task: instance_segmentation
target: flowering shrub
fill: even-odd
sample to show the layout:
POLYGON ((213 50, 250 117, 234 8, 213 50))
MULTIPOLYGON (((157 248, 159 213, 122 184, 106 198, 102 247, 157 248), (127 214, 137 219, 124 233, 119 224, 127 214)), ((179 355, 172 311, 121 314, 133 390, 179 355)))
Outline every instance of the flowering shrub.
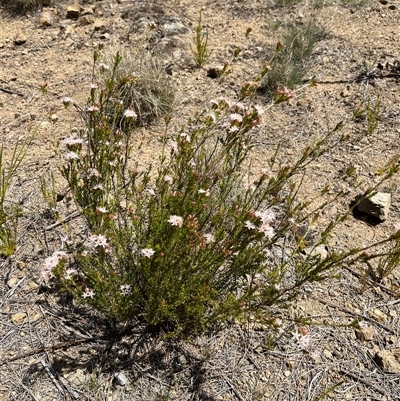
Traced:
MULTIPOLYGON (((63 289, 72 292, 78 301, 85 303, 108 315, 123 321, 139 318, 151 325, 161 325, 174 334, 194 333, 211 325, 228 319, 257 318, 274 325, 276 312, 295 297, 296 289, 306 283, 327 278, 332 270, 345 259, 360 260, 357 250, 341 254, 332 254, 324 259, 316 253, 301 254, 306 241, 297 228, 330 202, 325 203, 310 211, 310 202, 301 202, 296 199, 298 188, 292 179, 329 147, 346 139, 338 133, 341 125, 305 149, 295 164, 277 166, 272 174, 273 162, 263 168, 250 184, 246 183, 243 166, 254 144, 253 129, 260 123, 263 110, 249 101, 251 94, 247 88, 241 102, 231 103, 223 97, 212 101, 209 108, 200 112, 177 133, 163 138, 163 148, 158 165, 140 170, 132 155, 136 118, 132 110, 119 110, 114 114, 124 119, 118 123, 104 111, 121 106, 108 95, 121 83, 114 77, 102 85, 92 85, 87 106, 84 112, 86 126, 80 133, 62 141, 66 163, 61 169, 91 234, 83 241, 68 240, 66 252, 60 250, 45 260, 45 276, 56 280, 63 289)), ((320 243, 324 243, 332 230, 346 216, 338 216, 322 233, 320 243)), ((62 99, 67 107, 73 100, 62 99)), ((121 60, 117 54, 115 64, 121 60)), ((101 56, 96 52, 95 61, 101 56)))

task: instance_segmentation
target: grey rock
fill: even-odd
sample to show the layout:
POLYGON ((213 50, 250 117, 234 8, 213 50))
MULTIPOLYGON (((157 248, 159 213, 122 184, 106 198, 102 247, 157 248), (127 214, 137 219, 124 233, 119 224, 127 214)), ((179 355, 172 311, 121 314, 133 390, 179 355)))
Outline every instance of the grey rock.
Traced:
POLYGON ((182 23, 180 22, 173 22, 169 23, 165 23, 162 28, 165 35, 172 35, 186 33, 189 31, 187 27, 182 23))
POLYGON ((67 379, 71 386, 75 387, 79 387, 83 385, 87 382, 87 378, 85 372, 81 369, 77 369, 76 371, 66 375, 66 379, 67 379))
POLYGON ((114 375, 114 382, 115 384, 120 386, 124 386, 128 383, 128 379, 127 378, 123 372, 119 372, 114 375))
POLYGON ((304 249, 304 250, 307 255, 316 256, 320 256, 321 260, 322 260, 326 259, 329 255, 329 253, 325 245, 319 245, 315 247, 308 247, 304 249))
POLYGON ((357 207, 359 211, 375 218, 381 221, 384 221, 388 218, 391 200, 391 193, 385 193, 379 192, 371 197, 362 199, 357 207))

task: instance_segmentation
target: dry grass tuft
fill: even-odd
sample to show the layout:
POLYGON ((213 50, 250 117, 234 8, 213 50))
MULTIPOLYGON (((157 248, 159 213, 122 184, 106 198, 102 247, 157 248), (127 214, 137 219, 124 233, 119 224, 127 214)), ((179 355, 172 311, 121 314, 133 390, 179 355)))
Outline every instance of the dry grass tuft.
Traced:
MULTIPOLYGON (((167 74, 160 58, 156 55, 142 48, 132 50, 121 47, 111 47, 106 51, 103 61, 106 65, 111 66, 117 52, 123 57, 115 70, 115 77, 117 82, 122 80, 125 77, 131 77, 130 81, 116 88, 113 97, 123 102, 123 109, 133 109, 136 113, 141 124, 148 123, 158 118, 166 116, 170 114, 174 107, 176 96, 176 90, 171 77, 167 74)), ((110 78, 113 70, 106 70, 103 75, 104 80, 110 78)))
POLYGON ((23 12, 27 10, 33 9, 39 7, 48 6, 53 2, 50 0, 0 0, 0 5, 3 5, 5 8, 14 12, 23 12))

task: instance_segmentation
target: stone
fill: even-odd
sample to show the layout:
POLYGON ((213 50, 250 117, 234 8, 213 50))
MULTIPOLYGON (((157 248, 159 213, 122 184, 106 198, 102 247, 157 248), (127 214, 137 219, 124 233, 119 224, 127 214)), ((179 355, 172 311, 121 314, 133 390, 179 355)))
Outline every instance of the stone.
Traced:
POLYGON ((304 251, 307 255, 314 256, 319 256, 321 259, 322 260, 326 259, 329 255, 329 253, 325 245, 319 245, 315 247, 306 247, 304 250, 304 251))
POLYGON ((387 319, 387 315, 380 310, 378 309, 373 309, 368 312, 368 313, 371 317, 375 318, 377 321, 381 322, 381 323, 386 321, 387 319))
POLYGON ((39 286, 39 284, 32 280, 29 280, 29 281, 25 283, 24 288, 27 292, 34 292, 38 290, 39 286))
POLYGON ((43 11, 40 16, 39 21, 39 27, 47 27, 53 25, 54 21, 54 16, 52 12, 48 11, 43 11))
POLYGON ((27 40, 26 36, 21 32, 19 32, 16 36, 14 40, 14 44, 20 46, 18 45, 23 45, 27 40))
POLYGON ((119 372, 114 375, 114 382, 115 384, 120 386, 124 386, 128 383, 128 379, 127 378, 123 372, 119 372))
POLYGON ((12 288, 20 281, 21 277, 17 276, 14 276, 10 278, 7 282, 7 284, 10 289, 12 288))
POLYGON ((374 359, 376 363, 381 369, 384 373, 389 373, 396 374, 400 373, 400 364, 396 361, 395 357, 390 350, 381 350, 377 352, 376 353, 374 359))
POLYGON ((77 369, 76 371, 69 374, 65 376, 69 383, 74 387, 79 387, 85 384, 87 381, 86 375, 82 369, 77 369))
POLYGON ((170 23, 165 23, 162 28, 163 29, 163 33, 167 36, 168 35, 172 35, 176 34, 185 33, 189 32, 189 30, 183 23, 179 22, 174 22, 170 23))
POLYGON ((70 5, 67 7, 67 13, 66 18, 69 19, 77 19, 79 18, 81 9, 79 3, 75 3, 70 5))
POLYGON ((101 32, 103 33, 107 31, 107 22, 103 20, 96 20, 94 23, 94 30, 97 31, 101 32))
POLYGON ((381 221, 385 221, 388 218, 391 200, 391 195, 392 194, 388 193, 379 192, 371 197, 367 198, 363 198, 359 203, 357 207, 359 212, 364 213, 381 221))
POLYGON ((25 320, 27 316, 28 315, 24 312, 17 312, 19 313, 12 314, 11 317, 11 321, 16 324, 23 323, 25 320))
POLYGON ((211 66, 207 71, 207 77, 214 79, 219 77, 222 75, 223 71, 223 67, 219 67, 211 66))
POLYGON ((93 17, 90 15, 86 15, 81 17, 80 17, 77 24, 80 26, 86 26, 94 23, 94 17, 93 17))
POLYGON ((356 330, 356 335, 358 339, 362 342, 372 341, 374 337, 374 331, 373 327, 369 326, 365 327, 359 328, 356 330))
POLYGON ((94 14, 94 10, 93 7, 89 6, 87 7, 83 7, 82 6, 81 11, 80 15, 82 16, 87 15, 92 15, 94 14))

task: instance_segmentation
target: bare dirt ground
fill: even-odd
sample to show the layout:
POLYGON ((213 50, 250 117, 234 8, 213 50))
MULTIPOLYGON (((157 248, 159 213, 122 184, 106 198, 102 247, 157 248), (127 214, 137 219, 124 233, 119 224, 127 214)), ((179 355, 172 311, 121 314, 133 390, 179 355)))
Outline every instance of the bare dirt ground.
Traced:
MULTIPOLYGON (((295 306, 284 313, 285 321, 283 332, 272 345, 267 329, 250 324, 246 327, 231 325, 217 334, 208 334, 186 343, 170 343, 146 334, 141 327, 110 334, 107 320, 89 310, 71 307, 71 302, 47 291, 41 273, 42 260, 60 246, 64 234, 61 226, 46 230, 55 220, 41 194, 39 178, 55 173, 58 193, 62 194, 66 185, 57 175, 59 160, 54 154, 54 145, 80 123, 78 115, 64 112, 60 97, 68 96, 84 104, 89 92, 93 51, 101 41, 108 47, 119 44, 132 49, 140 42, 149 23, 155 26, 149 46, 158 48, 177 88, 177 103, 171 126, 180 127, 200 107, 220 95, 235 99, 240 86, 257 74, 272 54, 279 37, 279 23, 306 20, 310 15, 326 27, 327 36, 317 44, 308 64, 308 77, 316 76, 317 87, 305 86, 297 90, 295 99, 269 109, 257 134, 259 138, 249 169, 254 172, 263 167, 278 143, 282 143, 280 158, 289 162, 295 160, 305 145, 317 135, 331 129, 365 100, 382 102, 379 127, 368 135, 365 121, 344 128, 351 138, 312 165, 304 181, 302 196, 309 196, 335 180, 342 169, 352 162, 368 186, 377 181, 376 171, 399 152, 400 116, 400 4, 394 0, 370 0, 365 3, 332 1, 316 9, 314 2, 304 1, 294 6, 280 8, 271 0, 92 1, 80 4, 87 12, 88 21, 66 19, 67 1, 57 1, 53 8, 54 20, 50 26, 40 27, 40 10, 16 16, 0 8, 0 118, 1 140, 7 161, 15 143, 35 131, 36 135, 10 189, 8 201, 22 207, 17 250, 13 256, 0 262, 0 400, 247 400, 400 400, 400 267, 396 269, 378 285, 372 286, 369 277, 342 266, 339 279, 306 287, 295 306), (209 35, 210 59, 204 68, 195 68, 190 48, 200 9, 209 35), (232 72, 221 86, 207 75, 207 68, 231 60, 234 49, 239 46, 243 50, 232 66, 232 72), (309 344, 299 343, 297 318, 310 317, 309 344), (392 373, 380 365, 377 356, 381 350, 392 362, 392 373), (350 325, 358 317, 364 318, 365 326, 362 330, 350 325), (26 43, 17 46, 14 40, 20 32, 26 36, 26 43), (48 118, 53 113, 59 118, 54 126, 48 118), (39 88, 47 82, 47 95, 42 95, 39 88), (253 29, 248 38, 244 36, 247 28, 253 29)), ((380 189, 393 195, 389 219, 377 226, 352 217, 336 231, 328 246, 338 250, 367 245, 394 232, 393 224, 400 220, 400 201, 396 177, 380 189)), ((164 123, 160 119, 142 128, 138 135, 145 144, 142 157, 143 163, 152 160, 157 152, 164 123)), ((59 207, 64 217, 76 210, 68 195, 60 197, 59 207)), ((256 102, 266 107, 270 103, 266 95, 258 94, 256 102)), ((335 204, 329 213, 346 210, 348 204, 335 204)), ((77 233, 82 229, 77 219, 69 228, 77 233)))

